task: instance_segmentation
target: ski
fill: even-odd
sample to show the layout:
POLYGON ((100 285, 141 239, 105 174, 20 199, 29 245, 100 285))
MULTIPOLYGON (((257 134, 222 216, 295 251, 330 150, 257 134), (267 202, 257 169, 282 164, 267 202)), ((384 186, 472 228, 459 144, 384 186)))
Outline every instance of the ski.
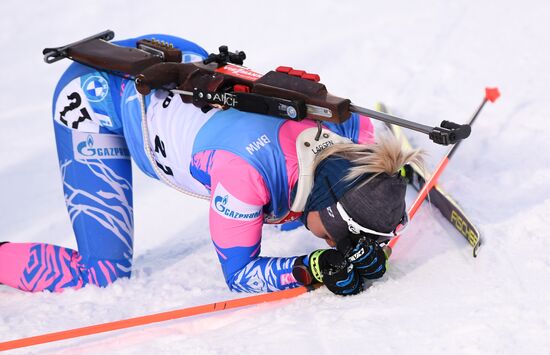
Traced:
MULTIPOLYGON (((467 216, 457 202, 446 192, 439 185, 435 185, 430 191, 427 197, 428 201, 441 212, 447 221, 466 239, 473 249, 473 257, 477 257, 478 250, 482 243, 482 240, 480 232, 467 216)), ((407 180, 416 191, 420 191, 426 182, 426 177, 422 171, 416 166, 412 165, 405 166, 407 180)), ((386 123, 386 127, 401 141, 405 149, 413 149, 412 145, 399 126, 386 123)), ((376 109, 381 112, 387 112, 386 106, 382 103, 378 103, 376 109)))

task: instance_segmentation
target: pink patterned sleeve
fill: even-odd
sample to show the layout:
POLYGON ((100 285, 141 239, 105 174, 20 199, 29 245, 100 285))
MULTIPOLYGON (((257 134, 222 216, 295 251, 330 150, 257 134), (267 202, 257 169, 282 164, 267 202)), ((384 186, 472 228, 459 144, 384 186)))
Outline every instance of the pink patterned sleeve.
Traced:
POLYGON ((250 164, 233 154, 223 151, 216 151, 213 157, 210 171, 211 187, 211 195, 209 216, 211 237, 218 255, 227 284, 231 290, 239 292, 268 292, 299 286, 292 275, 292 268, 296 257, 260 257, 261 241, 263 221, 263 209, 270 201, 270 195, 263 178, 250 164))
POLYGON ((237 246, 244 247, 249 247, 257 244, 261 238, 261 231, 263 223, 262 207, 269 202, 270 197, 262 177, 252 166, 242 159, 231 153, 223 151, 216 151, 210 172, 211 182, 210 226, 213 243, 224 249, 237 246))

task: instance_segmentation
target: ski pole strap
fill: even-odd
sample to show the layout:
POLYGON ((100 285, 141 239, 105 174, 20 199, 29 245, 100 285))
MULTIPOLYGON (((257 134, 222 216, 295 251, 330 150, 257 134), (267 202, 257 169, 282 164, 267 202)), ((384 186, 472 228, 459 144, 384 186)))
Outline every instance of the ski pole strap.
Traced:
POLYGON ((323 277, 320 268, 319 259, 322 254, 327 250, 325 249, 320 249, 322 250, 317 250, 312 253, 309 258, 310 268, 314 277, 317 281, 322 283, 323 281, 323 277))

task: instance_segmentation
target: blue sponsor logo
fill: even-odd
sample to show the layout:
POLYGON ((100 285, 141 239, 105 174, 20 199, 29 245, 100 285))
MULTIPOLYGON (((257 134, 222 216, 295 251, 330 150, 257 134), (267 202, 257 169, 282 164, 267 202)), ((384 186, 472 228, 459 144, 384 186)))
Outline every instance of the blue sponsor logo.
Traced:
POLYGON ((225 195, 226 196, 216 196, 214 200, 214 205, 217 211, 218 211, 223 215, 229 218, 238 219, 244 219, 249 220, 254 219, 259 217, 261 213, 261 210, 256 211, 251 213, 243 213, 235 211, 227 207, 229 196, 225 195))
POLYGON ((107 95, 109 91, 108 81, 104 77, 94 75, 87 78, 82 85, 82 88, 87 98, 91 102, 99 102, 103 100, 107 95))
POLYGON ((87 139, 81 142, 77 145, 77 149, 78 153, 85 157, 98 158, 120 158, 118 157, 126 158, 130 156, 129 150, 124 147, 94 147, 94 140, 92 136, 88 135, 87 139))

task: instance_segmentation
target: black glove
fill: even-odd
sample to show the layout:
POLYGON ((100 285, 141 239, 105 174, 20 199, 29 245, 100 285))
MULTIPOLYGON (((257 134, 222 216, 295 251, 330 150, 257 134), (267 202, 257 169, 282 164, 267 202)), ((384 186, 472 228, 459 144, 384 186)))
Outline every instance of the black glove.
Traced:
POLYGON ((382 277, 386 271, 386 265, 387 257, 383 249, 376 241, 372 240, 367 237, 359 235, 349 234, 347 238, 344 238, 338 242, 337 248, 345 257, 347 261, 353 264, 358 274, 363 277, 369 279, 377 279, 382 277))
POLYGON ((332 249, 316 250, 309 255, 300 257, 295 261, 292 273, 296 280, 300 283, 307 285, 318 282, 324 283, 331 292, 340 295, 355 295, 363 290, 362 280, 354 269, 353 265, 347 261, 339 251, 332 249))

